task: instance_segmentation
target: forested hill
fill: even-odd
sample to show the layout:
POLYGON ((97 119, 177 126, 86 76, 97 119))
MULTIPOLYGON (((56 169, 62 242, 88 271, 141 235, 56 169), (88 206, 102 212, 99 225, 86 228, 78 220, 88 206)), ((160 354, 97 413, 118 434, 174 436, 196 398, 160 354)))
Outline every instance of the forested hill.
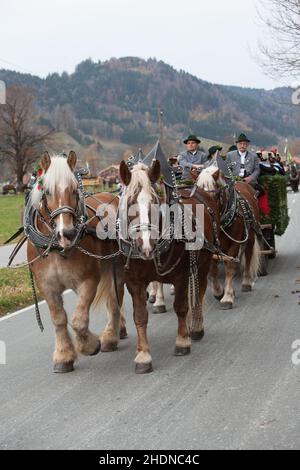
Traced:
POLYGON ((38 103, 41 113, 41 121, 62 128, 78 139, 87 135, 116 140, 128 144, 145 143, 152 142, 157 136, 157 107, 163 109, 167 135, 173 139, 179 139, 190 131, 206 138, 231 143, 233 134, 244 130, 257 145, 271 145, 286 137, 295 138, 299 136, 298 119, 298 107, 291 105, 291 89, 279 88, 271 91, 216 85, 201 80, 183 71, 178 71, 161 61, 150 59, 146 61, 138 58, 129 57, 96 63, 89 59, 79 64, 73 74, 50 74, 45 80, 31 75, 0 69, 0 79, 5 81, 7 85, 14 84, 25 85, 36 89, 38 103))

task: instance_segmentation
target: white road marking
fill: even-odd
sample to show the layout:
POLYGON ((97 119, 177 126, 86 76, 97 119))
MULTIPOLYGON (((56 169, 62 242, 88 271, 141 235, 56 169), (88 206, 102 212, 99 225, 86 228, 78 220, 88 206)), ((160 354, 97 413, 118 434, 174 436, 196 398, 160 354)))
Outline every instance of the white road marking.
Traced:
MULTIPOLYGON (((35 304, 15 312, 11 314, 9 314, 1 318, 0 317, 0 322, 2 322, 9 319, 24 313, 30 310, 35 308, 35 304)), ((46 304, 46 301, 42 301, 38 303, 39 307, 40 307, 46 304)), ((72 290, 66 290, 64 293, 64 295, 66 295, 72 292, 72 290)))

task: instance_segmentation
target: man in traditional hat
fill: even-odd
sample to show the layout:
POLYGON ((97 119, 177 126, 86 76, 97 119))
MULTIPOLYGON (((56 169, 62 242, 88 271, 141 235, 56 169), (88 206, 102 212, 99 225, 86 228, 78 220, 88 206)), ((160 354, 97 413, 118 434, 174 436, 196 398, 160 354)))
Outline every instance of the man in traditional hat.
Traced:
POLYGON ((241 134, 236 142, 238 150, 234 151, 228 153, 226 161, 228 165, 231 169, 233 176, 240 177, 246 182, 254 186, 257 184, 257 180, 260 174, 260 161, 257 155, 253 153, 248 151, 250 141, 245 134, 241 134))
POLYGON ((199 145, 201 142, 199 138, 195 135, 191 135, 183 142, 187 146, 187 150, 179 155, 178 160, 180 166, 183 170, 182 179, 191 179, 190 172, 193 170, 199 170, 204 167, 204 165, 208 160, 207 155, 203 152, 199 150, 199 145))
POLYGON ((208 161, 205 165, 206 167, 211 165, 215 158, 216 158, 217 154, 221 152, 223 148, 219 145, 217 145, 209 148, 208 153, 208 161))
POLYGON ((276 174, 281 174, 279 175, 285 176, 286 173, 284 168, 277 160, 275 155, 272 150, 271 152, 268 153, 268 160, 271 166, 276 170, 276 174))

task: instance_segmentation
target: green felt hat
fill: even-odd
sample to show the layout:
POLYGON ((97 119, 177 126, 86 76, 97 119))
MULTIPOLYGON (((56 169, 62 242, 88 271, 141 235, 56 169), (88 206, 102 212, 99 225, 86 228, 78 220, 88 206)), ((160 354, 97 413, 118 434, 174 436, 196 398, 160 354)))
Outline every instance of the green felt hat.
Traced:
POLYGON ((222 147, 219 145, 215 145, 217 146, 213 146, 208 150, 209 156, 215 155, 214 154, 218 151, 222 151, 222 147))
POLYGON ((201 140, 195 135, 191 135, 186 139, 184 140, 184 144, 186 144, 190 141, 191 141, 195 142, 199 144, 201 143, 201 140))
POLYGON ((244 133, 242 133, 237 140, 236 143, 245 142, 251 143, 249 142, 251 142, 244 133))

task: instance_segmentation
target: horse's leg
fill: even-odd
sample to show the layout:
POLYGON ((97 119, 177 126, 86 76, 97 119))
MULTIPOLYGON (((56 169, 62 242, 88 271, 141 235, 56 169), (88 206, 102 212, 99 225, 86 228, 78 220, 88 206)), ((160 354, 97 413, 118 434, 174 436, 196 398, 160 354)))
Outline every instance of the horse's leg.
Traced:
POLYGON ((43 292, 46 301, 50 311, 52 322, 55 328, 56 338, 56 344, 53 359, 54 366, 53 371, 56 373, 67 373, 74 370, 74 363, 77 357, 77 355, 71 338, 68 331, 68 322, 67 315, 64 309, 63 304, 62 292, 51 291, 43 292))
POLYGON ((128 338, 128 336, 126 322, 124 311, 124 307, 122 306, 121 310, 120 325, 120 339, 122 340, 128 338))
POLYGON ((106 297, 107 313, 108 321, 104 331, 101 336, 101 348, 102 352, 111 352, 117 350, 119 339, 124 339, 128 337, 123 305, 124 291, 124 282, 123 267, 116 266, 117 271, 113 283, 110 277, 106 275, 104 279, 104 285, 102 289, 104 288, 106 297), (105 282, 105 279, 110 282, 105 282))
POLYGON ((132 297, 134 314, 134 321, 136 326, 138 338, 137 347, 137 354, 135 358, 135 372, 138 374, 145 374, 153 372, 152 362, 152 358, 150 353, 150 349, 147 336, 148 312, 146 298, 146 290, 147 286, 143 284, 138 285, 135 278, 134 282, 130 281, 127 281, 127 287, 132 297))
POLYGON ((209 277, 211 281, 212 285, 213 294, 216 299, 220 301, 223 298, 224 294, 224 289, 220 282, 219 277, 218 261, 216 260, 212 260, 210 268, 209 277))
POLYGON ((191 339, 194 341, 199 341, 203 339, 204 335, 204 327, 203 308, 205 296, 206 291, 208 282, 208 274, 210 269, 210 265, 209 261, 205 262, 201 262, 198 272, 199 286, 199 304, 196 312, 195 313, 195 319, 191 329, 191 339))
POLYGON ((252 292, 252 285, 259 270, 259 246, 257 241, 255 235, 251 238, 250 238, 245 249, 244 258, 244 266, 242 286, 242 292, 252 292))
POLYGON ((175 292, 174 309, 177 315, 178 321, 178 329, 176 341, 175 352, 175 356, 184 356, 190 354, 191 350, 191 341, 189 333, 188 318, 189 305, 188 292, 188 284, 185 279, 179 278, 180 282, 176 282, 175 287, 175 292))
POLYGON ((156 301, 157 285, 159 283, 155 282, 151 282, 149 285, 149 303, 154 304, 155 304, 156 301))
POLYGON ((81 284, 77 289, 78 299, 74 315, 72 319, 72 327, 75 333, 75 344, 77 352, 86 356, 93 356, 99 353, 101 346, 99 338, 89 330, 89 311, 95 297, 98 283, 96 279, 89 279, 81 284))
POLYGON ((157 284, 156 301, 153 307, 153 313, 155 314, 159 314, 166 313, 167 311, 165 303, 164 295, 163 284, 158 282, 155 284, 157 284))
POLYGON ((111 286, 110 294, 107 299, 107 313, 108 321, 104 331, 101 336, 101 352, 111 352, 116 351, 118 347, 119 339, 121 338, 123 339, 127 337, 126 321, 121 307, 118 302, 123 303, 124 291, 124 285, 123 280, 117 279, 117 283, 118 295, 116 294, 114 286, 111 286))
POLYGON ((235 300, 234 283, 234 278, 236 274, 237 268, 237 264, 232 261, 228 261, 230 262, 225 262, 225 273, 226 277, 225 284, 225 291, 224 296, 221 301, 221 309, 224 310, 228 310, 233 308, 234 298, 235 300))

